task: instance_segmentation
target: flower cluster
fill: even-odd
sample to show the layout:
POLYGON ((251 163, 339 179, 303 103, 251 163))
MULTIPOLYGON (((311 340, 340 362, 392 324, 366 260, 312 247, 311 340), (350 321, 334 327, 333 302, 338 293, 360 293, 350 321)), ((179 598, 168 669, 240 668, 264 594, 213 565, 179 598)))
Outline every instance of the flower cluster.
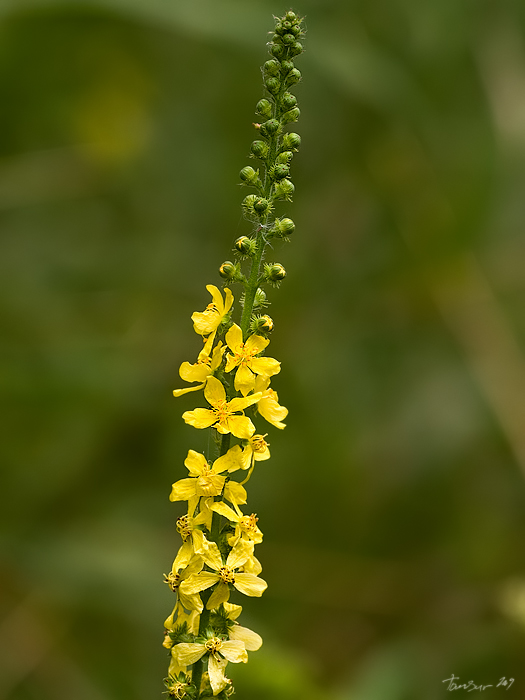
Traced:
POLYGON ((246 510, 247 494, 245 487, 257 463, 271 458, 265 431, 257 426, 260 419, 281 430, 288 412, 270 383, 281 370, 280 362, 266 354, 274 321, 266 314, 258 313, 268 305, 263 285, 277 286, 286 274, 282 265, 263 261, 270 238, 287 238, 296 227, 288 217, 271 217, 277 200, 289 201, 294 188, 290 178, 290 162, 299 145, 299 136, 284 129, 300 115, 296 99, 288 89, 301 78, 291 59, 301 52, 302 20, 291 11, 278 20, 270 46, 271 59, 264 64, 263 72, 266 97, 257 104, 257 112, 267 120, 255 126, 263 140, 252 143, 251 154, 263 161, 263 173, 248 166, 241 171, 241 180, 258 192, 243 199, 243 211, 253 226, 252 236, 242 236, 234 242, 235 262, 225 261, 218 270, 228 286, 222 291, 212 284, 206 287, 212 299, 204 311, 192 313, 193 328, 203 343, 195 363, 183 362, 178 373, 190 386, 174 390, 175 397, 202 391, 201 405, 183 413, 184 422, 198 429, 210 429, 217 449, 215 460, 190 448, 184 463, 189 475, 173 483, 170 501, 187 503, 187 512, 176 521, 181 543, 170 571, 164 579, 176 596, 175 605, 165 624, 164 646, 170 650, 171 659, 166 684, 168 696, 196 700, 207 697, 228 698, 234 690, 226 674, 227 663, 247 663, 249 651, 256 651, 262 644, 261 636, 237 623, 242 607, 230 601, 230 596, 260 597, 268 585, 259 575, 263 569, 253 550, 263 539, 256 515, 246 510), (238 300, 242 309, 240 325, 234 322, 234 297, 228 285, 241 282, 245 289, 238 300), (247 260, 251 266, 246 277, 241 269, 247 260))

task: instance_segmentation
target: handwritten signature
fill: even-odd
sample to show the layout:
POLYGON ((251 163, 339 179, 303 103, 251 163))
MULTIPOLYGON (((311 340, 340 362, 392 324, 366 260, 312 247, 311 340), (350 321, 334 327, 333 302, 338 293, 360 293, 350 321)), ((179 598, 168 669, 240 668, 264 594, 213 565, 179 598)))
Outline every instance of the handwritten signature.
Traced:
MULTIPOLYGON (((452 674, 451 678, 441 681, 444 683, 448 683, 447 689, 448 691, 461 690, 465 690, 469 692, 477 690, 478 691, 483 691, 490 687, 494 687, 494 684, 482 685, 484 684, 477 685, 471 680, 467 683, 460 684, 455 682, 461 679, 452 674)), ((506 677, 502 677, 495 687, 501 687, 507 690, 511 687, 514 682, 513 678, 506 679, 506 677)))

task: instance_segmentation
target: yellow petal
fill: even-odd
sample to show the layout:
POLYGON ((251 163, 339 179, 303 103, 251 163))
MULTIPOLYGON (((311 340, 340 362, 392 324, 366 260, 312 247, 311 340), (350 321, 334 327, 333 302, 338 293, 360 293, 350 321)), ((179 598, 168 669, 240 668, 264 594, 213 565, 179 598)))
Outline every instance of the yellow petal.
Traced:
POLYGON ((211 506, 211 510, 216 512, 230 520, 230 521, 237 522, 241 519, 240 518, 235 511, 223 502, 216 502, 211 506))
POLYGON ((216 422, 217 418, 215 413, 207 409, 198 408, 192 411, 186 411, 182 416, 183 420, 188 424, 200 429, 209 427, 216 422))
POLYGON ((216 542, 209 542, 202 532, 196 530, 194 533, 194 545, 195 551, 205 562, 208 565, 216 571, 220 570, 223 565, 222 558, 216 542))
MULTIPOLYGON (((281 368, 280 362, 272 358, 264 357, 259 358, 253 358, 249 364, 250 369, 257 374, 270 377, 279 373, 281 368)), ((197 379, 192 381, 198 381, 197 379)))
POLYGON ((230 594, 230 590, 228 585, 221 580, 216 589, 215 589, 210 597, 206 606, 209 610, 219 607, 220 604, 226 602, 229 598, 230 594))
POLYGON ((225 603, 224 606, 226 613, 227 611, 228 618, 232 620, 236 620, 239 615, 241 614, 242 610, 242 606, 235 604, 229 603, 225 603))
POLYGON ((179 591, 185 593, 183 594, 192 595, 198 593, 214 585, 219 579, 218 574, 202 571, 198 574, 194 574, 180 583, 179 591))
POLYGON ((206 652, 206 648, 204 644, 188 643, 179 643, 172 648, 172 656, 177 659, 178 663, 183 666, 187 666, 192 664, 199 660, 206 652))
POLYGON ((188 361, 181 364, 179 371, 179 375, 184 381, 191 382, 205 382, 211 371, 210 367, 203 363, 191 364, 188 361))
POLYGON ((184 464, 188 469, 191 477, 197 477, 201 475, 208 465, 207 461, 204 455, 195 451, 190 449, 184 462, 184 464))
POLYGON ((222 317, 224 311, 224 305, 221 293, 218 288, 214 285, 206 285, 207 291, 211 294, 213 303, 219 311, 222 317))
MULTIPOLYGON (((249 573, 253 574, 257 576, 262 570, 262 566, 259 561, 255 556, 251 556, 245 563, 243 566, 243 573, 249 573)), ((254 537, 252 542, 256 543, 262 541, 262 537, 257 541, 254 537)))
POLYGON ((222 342, 219 342, 215 348, 213 352, 210 366, 210 370, 213 371, 218 368, 222 360, 223 355, 226 347, 222 347, 222 342))
POLYGON ((242 329, 238 325, 234 323, 227 332, 225 336, 225 340, 228 346, 234 353, 239 352, 243 343, 242 329))
POLYGON ((254 547, 254 543, 247 540, 241 540, 238 541, 229 554, 227 558, 226 565, 230 568, 235 569, 241 567, 253 553, 254 547))
POLYGON ((195 614, 200 614, 203 609, 203 604, 201 599, 198 594, 194 594, 190 595, 180 590, 180 586, 179 588, 178 596, 181 603, 186 609, 191 610, 195 612, 195 614))
POLYGON ((175 575, 181 569, 185 568, 189 563, 193 555, 193 547, 190 538, 183 543, 178 552, 174 561, 172 568, 172 571, 175 575))
POLYGON ((199 477, 196 482, 195 493, 200 496, 216 496, 220 494, 224 485, 226 477, 211 473, 199 477))
POLYGON ((220 402, 226 400, 226 395, 224 387, 220 381, 216 377, 210 376, 207 381, 206 386, 204 390, 204 395, 206 399, 211 405, 215 405, 220 402))
POLYGON ((245 364, 241 364, 237 370, 235 376, 234 385, 236 390, 241 392, 243 396, 245 396, 254 389, 255 382, 255 378, 253 373, 245 364))
POLYGON ((180 480, 173 484, 171 493, 169 497, 169 501, 188 500, 191 496, 195 495, 196 479, 194 478, 186 478, 181 480, 180 480))
MULTIPOLYGON (((185 394, 190 392, 199 390, 203 388, 204 388, 205 384, 201 384, 199 385, 182 389, 173 390, 173 396, 175 397, 179 397, 185 394)), ((193 381, 195 380, 190 380, 193 381)))
POLYGON ((230 310, 233 304, 234 300, 233 295, 230 289, 229 288, 225 288, 224 290, 225 294, 225 300, 223 310, 224 315, 226 315, 230 310))
POLYGON ((249 406, 254 404, 258 402, 263 395, 259 392, 251 395, 243 398, 238 397, 231 400, 228 405, 230 411, 233 412, 243 410, 249 406))
POLYGON ((214 309, 210 309, 203 312, 194 312, 191 317, 194 327, 195 332, 201 335, 205 336, 215 331, 219 325, 222 319, 221 315, 214 309))
POLYGON ((248 661, 248 657, 244 643, 240 638, 234 639, 223 641, 222 645, 219 651, 227 660, 233 663, 245 663, 248 661))
POLYGON ((257 408, 260 414, 269 422, 276 427, 282 429, 286 426, 281 422, 288 414, 288 410, 284 407, 279 405, 276 400, 271 396, 263 397, 259 402, 257 408))
POLYGON ((240 360, 241 359, 237 359, 232 355, 228 353, 226 357, 226 361, 225 370, 227 373, 231 371, 239 364, 240 360))
POLYGON ((244 504, 247 502, 247 493, 244 487, 240 484, 234 481, 230 481, 225 485, 224 492, 224 497, 235 505, 244 504))
POLYGON ((232 433, 236 437, 243 439, 248 439, 255 431, 255 427, 250 419, 245 416, 237 416, 229 416, 226 420, 226 425, 227 431, 232 433))
POLYGON ((267 587, 267 583, 262 579, 250 573, 236 573, 234 585, 237 590, 246 595, 253 597, 260 597, 267 587))
POLYGON ((229 473, 233 472, 242 467, 242 451, 239 445, 236 445, 231 448, 223 455, 216 460, 213 465, 212 471, 216 473, 221 473, 227 469, 229 473))
POLYGON ((229 636, 231 640, 239 640, 244 643, 246 650, 251 651, 257 651, 262 646, 263 640, 258 634, 253 631, 236 624, 229 630, 229 636))
POLYGON ((270 341, 261 336, 254 334, 248 338, 245 344, 245 348, 253 354, 255 355, 260 353, 267 347, 270 341))
POLYGON ((176 677, 182 671, 186 671, 186 666, 181 666, 178 661, 176 657, 172 655, 170 661, 168 673, 171 677, 176 677))
POLYGON ((214 655, 210 655, 208 662, 208 671, 211 688, 214 696, 221 692, 229 683, 229 681, 224 674, 224 670, 227 664, 226 660, 217 660, 214 655))

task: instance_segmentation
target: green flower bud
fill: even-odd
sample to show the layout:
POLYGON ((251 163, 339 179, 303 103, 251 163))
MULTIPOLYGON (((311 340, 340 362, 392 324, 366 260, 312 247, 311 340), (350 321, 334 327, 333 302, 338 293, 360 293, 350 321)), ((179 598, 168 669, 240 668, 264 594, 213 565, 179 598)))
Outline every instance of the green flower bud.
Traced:
POLYGON ((275 76, 279 75, 280 70, 280 66, 279 62, 273 59, 270 59, 264 63, 263 69, 265 73, 271 76, 275 76))
POLYGON ((294 43, 294 44, 289 47, 290 54, 293 56, 297 56, 303 52, 303 47, 301 43, 297 42, 294 43))
POLYGON ((284 75, 288 74, 288 73, 294 69, 294 65, 293 61, 287 60, 285 60, 281 62, 281 69, 284 75))
POLYGON ((269 212, 271 207, 270 203, 267 199, 258 197, 253 203, 253 207, 255 211, 259 216, 263 216, 269 212))
POLYGON ((297 22, 298 20, 298 18, 296 14, 291 10, 286 13, 286 20, 292 24, 297 22))
POLYGON ((282 28, 285 32, 289 32, 292 26, 292 23, 286 19, 284 19, 281 24, 282 24, 282 28))
POLYGON ((301 75, 300 71, 295 68, 289 72, 286 78, 287 83, 290 84, 294 84, 300 81, 302 76, 301 75))
POLYGON ((251 166, 245 166, 240 172, 240 179, 245 183, 249 185, 257 187, 262 185, 262 184, 259 178, 259 170, 255 171, 251 166))
POLYGON ((280 20, 278 23, 277 21, 275 28, 275 32, 279 35, 286 33, 287 30, 284 27, 282 22, 280 20))
POLYGON ((292 94, 288 92, 285 92, 281 99, 281 103, 285 110, 289 110, 293 108, 297 105, 297 98, 292 94))
POLYGON ((254 203, 260 198, 254 194, 250 194, 245 197, 242 202, 242 206, 246 214, 252 216, 255 214, 254 203))
POLYGON ((252 256, 256 251, 256 247, 257 245, 255 240, 251 239, 246 236, 241 236, 237 238, 234 244, 236 250, 240 253, 245 256, 252 256))
POLYGON ((269 263, 264 265, 264 277, 268 282, 273 283, 278 283, 284 279, 286 275, 286 271, 282 265, 278 263, 269 263))
POLYGON ((273 226, 271 231, 274 236, 279 237, 286 237, 290 235, 294 232, 295 228, 295 224, 291 219, 287 218, 280 219, 276 218, 273 226))
POLYGON ((278 131, 280 124, 278 120, 274 119, 271 119, 260 125, 260 133, 265 137, 274 135, 278 131))
POLYGON ((302 34, 302 30, 300 26, 301 25, 295 24, 297 25, 292 26, 290 30, 290 33, 294 34, 296 37, 301 35, 302 34))
POLYGON ((286 51, 285 47, 280 43, 276 43, 278 44, 272 44, 270 48, 270 52, 275 58, 279 59, 283 57, 286 51))
POLYGON ((261 99, 256 106, 256 113, 266 118, 271 117, 272 111, 272 106, 270 102, 266 99, 261 99))
POLYGON ((290 171, 289 165, 285 164, 277 164, 273 169, 273 179, 279 180, 288 176, 290 171))
POLYGON ((251 148, 251 152, 253 156, 260 159, 264 159, 267 157, 269 148, 267 144, 261 140, 257 140, 252 143, 251 148))
POLYGON ((274 77, 270 77, 265 80, 265 84, 266 88, 271 94, 275 94, 279 92, 281 85, 281 83, 279 79, 274 77))
POLYGON ((222 278, 230 281, 234 281, 238 273, 237 266, 230 261, 226 261, 221 264, 219 269, 219 273, 222 278))
POLYGON ((284 113, 281 117, 281 123, 284 124, 297 121, 300 115, 300 108, 296 107, 284 113))
POLYGON ((251 319, 250 325, 250 329, 252 333, 268 333, 272 331, 274 326, 274 323, 270 316, 266 315, 258 316, 260 315, 254 315, 251 319))
POLYGON ((301 137, 297 133, 292 132, 284 134, 282 141, 282 146, 283 150, 290 151, 297 151, 301 143, 301 137))
POLYGON ((255 310, 265 308, 270 304, 267 301, 266 293, 259 287, 256 291, 253 308, 255 310))
POLYGON ((292 33, 287 33, 282 36, 282 38, 283 44, 288 45, 295 43, 295 37, 292 33))
POLYGON ((279 199, 283 199, 290 200, 294 192, 295 188, 293 184, 290 180, 286 179, 281 179, 275 186, 275 197, 279 199))
POLYGON ((283 151, 277 156, 276 160, 276 164, 289 164, 291 161, 293 157, 293 153, 290 151, 283 151))

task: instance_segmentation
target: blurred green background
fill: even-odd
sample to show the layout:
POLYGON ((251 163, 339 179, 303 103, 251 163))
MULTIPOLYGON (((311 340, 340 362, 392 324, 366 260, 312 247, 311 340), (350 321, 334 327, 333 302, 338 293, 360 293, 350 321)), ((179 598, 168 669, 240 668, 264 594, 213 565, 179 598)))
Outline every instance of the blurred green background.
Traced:
MULTIPOLYGON (((269 587, 262 600, 244 599, 243 623, 261 633, 266 642, 246 666, 229 668, 240 698, 256 700, 436 700, 448 696, 444 678, 495 685, 502 676, 516 678, 507 697, 525 698, 525 488, 525 302, 523 193, 525 184, 525 5, 517 0, 305 0, 293 9, 307 17, 306 53, 297 61, 305 80, 297 87, 303 148, 294 161, 295 202, 279 210, 297 222, 292 243, 273 253, 289 273, 270 310, 276 325, 271 354, 284 364, 274 384, 290 413, 286 432, 268 427, 273 459, 257 467, 248 497, 266 538, 258 551, 269 587)), ((205 437, 183 423, 180 413, 195 406, 193 394, 174 401, 180 362, 193 359, 200 347, 188 317, 210 301, 204 284, 220 284, 216 267, 231 255, 232 241, 250 229, 240 214, 237 174, 247 161, 272 16, 290 8, 272 0, 95 0, 89 1, 3 0, 0 4, 0 233, 2 556, 0 567, 0 700, 140 700, 160 697, 168 663, 161 628, 173 600, 162 579, 180 542, 174 525, 183 508, 168 501, 171 482, 185 475, 183 460, 189 447, 202 450, 205 437)), ((500 698, 503 688, 491 688, 482 695, 500 698)))

